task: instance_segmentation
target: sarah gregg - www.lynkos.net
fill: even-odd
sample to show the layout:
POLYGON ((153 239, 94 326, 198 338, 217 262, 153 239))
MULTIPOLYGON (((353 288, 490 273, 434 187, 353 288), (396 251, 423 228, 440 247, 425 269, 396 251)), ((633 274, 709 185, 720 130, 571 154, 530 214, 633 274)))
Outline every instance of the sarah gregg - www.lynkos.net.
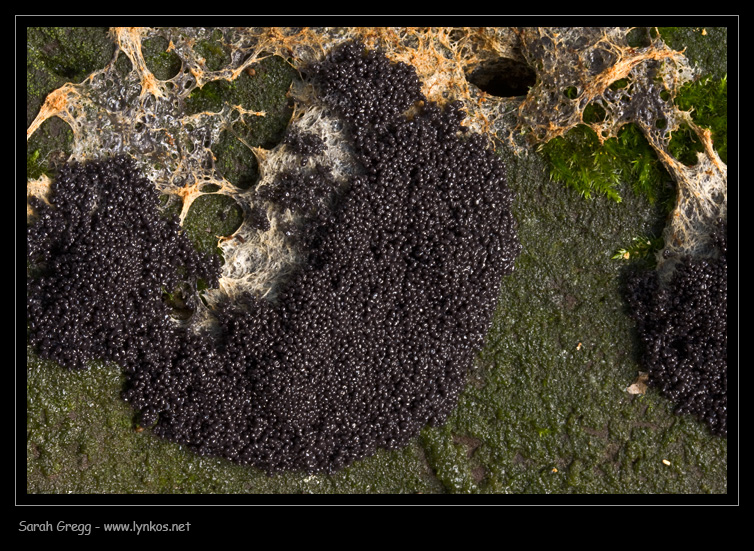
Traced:
POLYGON ((90 535, 93 531, 106 532, 127 532, 136 534, 154 532, 189 532, 191 523, 190 522, 180 523, 156 523, 154 522, 140 523, 134 521, 129 523, 103 523, 95 525, 91 523, 76 523, 61 521, 54 523, 47 521, 39 523, 26 522, 28 521, 19 521, 18 531, 23 532, 41 532, 48 533, 52 532, 65 533, 80 535, 90 535))

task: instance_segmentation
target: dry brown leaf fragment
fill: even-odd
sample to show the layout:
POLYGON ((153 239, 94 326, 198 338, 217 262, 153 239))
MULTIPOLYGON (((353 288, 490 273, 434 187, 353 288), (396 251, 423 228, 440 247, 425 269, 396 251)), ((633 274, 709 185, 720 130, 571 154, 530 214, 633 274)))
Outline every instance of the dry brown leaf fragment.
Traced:
POLYGON ((626 391, 630 394, 637 394, 644 395, 648 387, 648 383, 649 379, 648 372, 639 372, 638 376, 631 385, 627 387, 626 391))

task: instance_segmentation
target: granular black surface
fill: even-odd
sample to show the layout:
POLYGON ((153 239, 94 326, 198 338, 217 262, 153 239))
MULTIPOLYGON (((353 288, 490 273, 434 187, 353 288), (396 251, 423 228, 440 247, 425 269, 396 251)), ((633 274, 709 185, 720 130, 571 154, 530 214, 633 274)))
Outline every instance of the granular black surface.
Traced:
MULTIPOLYGON (((212 333, 172 322, 161 294, 179 284, 194 290, 199 276, 216 286, 219 266, 190 251, 175 222, 163 222, 157 208, 158 198, 127 160, 117 159, 67 167, 53 190, 51 209, 38 203, 42 221, 29 229, 29 254, 44 265, 43 275, 29 282, 28 311, 31 341, 43 355, 70 367, 82 367, 88 359, 103 358, 120 362, 128 378, 124 397, 141 413, 141 424, 202 454, 214 455, 267 470, 335 471, 382 448, 393 449, 407 444, 424 426, 442 424, 454 408, 470 366, 489 329, 502 277, 511 272, 519 249, 504 168, 485 137, 463 133, 459 104, 442 108, 424 99, 415 70, 351 42, 308 71, 324 103, 347 124, 361 171, 333 201, 316 199, 306 183, 327 183, 327 169, 282 175, 286 207, 301 208, 308 222, 298 242, 307 251, 307 263, 284 284, 275 302, 250 297, 222 305, 214 312, 219 330, 212 333)), ((317 142, 290 142, 302 154, 319 151, 317 142)), ((334 193, 322 184, 320 192, 334 193)))
POLYGON ((39 273, 27 281, 27 314, 30 328, 29 339, 43 358, 51 358, 70 368, 86 368, 86 361, 99 358, 127 365, 140 364, 159 351, 150 341, 153 335, 175 336, 168 305, 162 301, 162 293, 195 288, 199 278, 216 287, 221 261, 197 253, 188 239, 181 233, 177 217, 168 219, 160 215, 158 194, 150 182, 139 175, 132 160, 119 157, 100 162, 65 165, 52 185, 52 205, 37 198, 29 199, 40 217, 27 231, 27 252, 29 260, 39 273))
POLYGON ((649 374, 649 383, 677 404, 676 413, 690 414, 707 424, 713 434, 727 437, 727 223, 721 220, 713 237, 718 256, 707 258, 685 256, 679 259, 668 285, 661 285, 657 271, 634 276, 628 286, 628 301, 638 325, 638 332, 644 346, 643 363, 649 374))

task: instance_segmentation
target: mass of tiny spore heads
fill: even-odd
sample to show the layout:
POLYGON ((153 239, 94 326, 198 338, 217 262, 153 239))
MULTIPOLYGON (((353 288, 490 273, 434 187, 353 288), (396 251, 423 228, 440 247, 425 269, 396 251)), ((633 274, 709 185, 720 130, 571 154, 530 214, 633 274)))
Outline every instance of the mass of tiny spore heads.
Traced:
MULTIPOLYGON (((306 70, 325 107, 345 122, 361 171, 343 189, 333 189, 326 168, 303 163, 301 171, 282 174, 256 201, 271 208, 299 209, 307 223, 300 240, 308 261, 283 284, 274 301, 247 296, 220 304, 213 312, 217 325, 211 331, 175 324, 162 296, 174 286, 193 285, 199 277, 216 286, 220 266, 192 251, 176 222, 161 218, 156 194, 129 161, 121 158, 66 167, 55 185, 50 208, 39 202, 40 221, 29 229, 29 256, 44 269, 29 283, 28 308, 30 340, 42 356, 74 368, 96 358, 118 361, 127 375, 124 397, 140 414, 140 424, 201 454, 217 456, 272 472, 282 471, 333 472, 381 449, 404 447, 425 426, 442 424, 454 408, 471 365, 489 328, 503 276, 511 272, 519 247, 503 165, 484 137, 463 132, 460 104, 441 107, 424 99, 414 68, 350 42, 306 70)), ((300 135, 287 144, 299 155, 318 154, 321 143, 300 135)))
POLYGON ((200 278, 210 286, 217 286, 221 260, 197 252, 180 228, 177 216, 167 217, 160 214, 158 193, 150 182, 138 174, 134 162, 123 156, 99 162, 64 166, 51 187, 52 205, 36 197, 30 200, 37 213, 37 220, 27 230, 27 254, 36 276, 27 279, 27 312, 30 342, 36 347, 41 357, 54 359, 69 368, 84 369, 87 361, 98 358, 130 366, 153 360, 159 363, 159 352, 146 345, 153 335, 170 335, 175 338, 170 308, 162 299, 163 293, 196 287, 200 278))
POLYGON ((293 152, 305 158, 314 155, 319 155, 325 151, 325 145, 323 140, 318 136, 310 132, 302 131, 289 131, 283 139, 283 143, 293 152))
POLYGON ((708 257, 683 256, 679 258, 669 283, 662 282, 656 270, 634 274, 629 280, 627 298, 632 314, 637 321, 638 334, 643 345, 643 364, 649 375, 649 384, 675 403, 677 413, 692 415, 707 425, 712 434, 727 437, 727 274, 727 221, 720 220, 712 237, 716 253, 708 257))

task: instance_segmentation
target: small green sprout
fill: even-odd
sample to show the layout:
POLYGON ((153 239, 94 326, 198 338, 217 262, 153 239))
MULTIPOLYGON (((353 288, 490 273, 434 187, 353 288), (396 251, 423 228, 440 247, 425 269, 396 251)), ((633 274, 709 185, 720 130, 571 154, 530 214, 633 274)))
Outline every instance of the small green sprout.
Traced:
POLYGON ((655 237, 639 236, 632 239, 632 245, 627 248, 618 249, 611 258, 617 260, 644 259, 662 248, 664 242, 661 237, 655 237))

